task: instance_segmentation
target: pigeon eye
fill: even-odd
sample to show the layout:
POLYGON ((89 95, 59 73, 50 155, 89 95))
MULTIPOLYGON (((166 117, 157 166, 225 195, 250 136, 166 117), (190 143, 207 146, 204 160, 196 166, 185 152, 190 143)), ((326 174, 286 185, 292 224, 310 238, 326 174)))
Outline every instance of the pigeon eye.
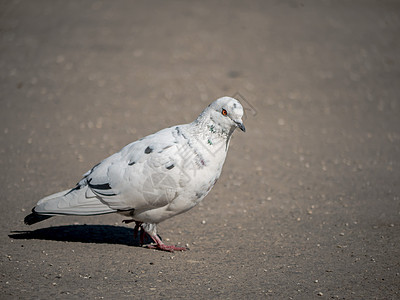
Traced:
POLYGON ((224 109, 223 108, 221 112, 222 114, 222 115, 226 116, 227 115, 227 111, 224 109))

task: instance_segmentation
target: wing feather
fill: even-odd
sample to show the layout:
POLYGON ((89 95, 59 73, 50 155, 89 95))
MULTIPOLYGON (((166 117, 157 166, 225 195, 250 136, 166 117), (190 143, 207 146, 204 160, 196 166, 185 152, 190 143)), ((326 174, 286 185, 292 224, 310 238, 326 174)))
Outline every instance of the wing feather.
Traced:
POLYGON ((131 210, 129 209, 142 210, 151 209, 164 206, 170 203, 176 196, 178 187, 182 188, 179 184, 182 171, 174 166, 182 166, 181 162, 184 158, 180 154, 175 129, 171 127, 160 131, 147 137, 126 146, 119 152, 104 160, 94 168, 87 175, 86 179, 89 189, 105 203, 111 208, 117 210, 131 210))

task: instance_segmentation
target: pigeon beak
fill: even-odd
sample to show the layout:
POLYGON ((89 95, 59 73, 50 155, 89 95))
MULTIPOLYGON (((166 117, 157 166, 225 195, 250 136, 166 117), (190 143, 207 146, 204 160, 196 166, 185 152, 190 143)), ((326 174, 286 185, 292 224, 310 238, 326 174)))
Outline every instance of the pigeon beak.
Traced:
POLYGON ((239 121, 234 121, 238 128, 240 128, 244 133, 246 130, 246 129, 243 123, 239 121))

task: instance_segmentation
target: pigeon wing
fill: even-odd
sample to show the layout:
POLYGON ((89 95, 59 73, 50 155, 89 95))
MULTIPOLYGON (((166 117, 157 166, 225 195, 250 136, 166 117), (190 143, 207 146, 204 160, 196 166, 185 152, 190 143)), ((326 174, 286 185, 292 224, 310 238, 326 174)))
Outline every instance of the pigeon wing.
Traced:
POLYGON ((164 206, 168 204, 179 195, 179 191, 183 188, 181 178, 184 174, 180 168, 185 157, 181 155, 181 148, 185 146, 185 141, 180 140, 176 134, 175 128, 167 128, 128 145, 119 152, 109 157, 93 168, 86 178, 90 190, 112 209, 121 210, 129 210, 133 209, 141 211, 164 206))

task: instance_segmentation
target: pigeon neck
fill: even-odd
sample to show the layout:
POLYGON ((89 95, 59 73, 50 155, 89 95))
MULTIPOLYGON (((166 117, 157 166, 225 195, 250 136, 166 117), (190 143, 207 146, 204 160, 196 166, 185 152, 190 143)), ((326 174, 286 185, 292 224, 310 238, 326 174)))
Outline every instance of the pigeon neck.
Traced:
POLYGON ((226 128, 222 126, 212 118, 212 115, 203 112, 193 123, 195 129, 197 133, 197 135, 201 135, 202 137, 208 145, 212 146, 221 142, 221 141, 225 141, 227 146, 228 146, 230 138, 235 128, 234 127, 226 128))

